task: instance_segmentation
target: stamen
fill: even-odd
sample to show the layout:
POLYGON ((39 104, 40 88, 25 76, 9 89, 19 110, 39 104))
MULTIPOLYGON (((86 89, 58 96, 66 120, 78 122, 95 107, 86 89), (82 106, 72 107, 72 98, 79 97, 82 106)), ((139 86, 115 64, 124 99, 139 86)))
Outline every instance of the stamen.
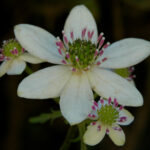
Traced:
POLYGON ((91 125, 96 125, 96 122, 92 122, 91 125))
POLYGON ((14 50, 14 51, 16 55, 18 55, 18 51, 15 47, 14 50))
POLYGON ((109 134, 109 129, 107 127, 106 132, 106 134, 109 134))
POLYGON ((111 103, 111 97, 109 97, 108 102, 109 106, 111 103))
POLYGON ((68 63, 64 60, 60 61, 64 64, 66 64, 68 63))
POLYGON ((78 56, 75 56, 76 61, 79 62, 78 56))
POLYGON ((108 59, 106 57, 102 59, 102 62, 106 61, 108 59))
POLYGON ((56 43, 56 47, 57 46, 61 49, 65 48, 64 47, 63 42, 61 41, 57 41, 56 43))
POLYGON ((101 63, 99 60, 96 64, 96 65, 100 65, 101 63))
POLYGON ((98 130, 99 132, 101 130, 101 126, 99 124, 97 128, 98 130))
POLYGON ((58 51, 61 56, 62 54, 61 49, 59 47, 58 51))
POLYGON ((100 103, 103 104, 104 104, 104 100, 102 99, 100 99, 100 103))
POLYGON ((117 99, 115 97, 114 99, 114 106, 117 107, 118 105, 117 99))
POLYGON ((105 33, 101 32, 97 40, 97 43, 99 43, 99 42, 103 36, 104 34, 105 33))
POLYGON ((105 40, 105 36, 104 38, 103 36, 99 43, 98 49, 100 49, 102 46, 105 40))
POLYGON ((69 59, 70 57, 69 53, 67 51, 66 53, 66 58, 69 59))
POLYGON ((66 36, 64 31, 62 31, 63 36, 65 44, 69 45, 67 44, 69 43, 67 37, 68 36, 66 36))
POLYGON ((70 32, 70 36, 73 42, 74 39, 74 35, 73 32, 74 31, 70 32))
POLYGON ((110 42, 107 42, 103 47, 105 50, 110 44, 110 42))
POLYGON ((113 127, 113 129, 118 131, 122 131, 123 130, 119 127, 113 127))
POLYGON ((100 51, 99 55, 102 56, 104 52, 103 49, 101 50, 100 51))
POLYGON ((85 27, 82 31, 82 36, 81 34, 82 37, 82 41, 84 39, 86 31, 86 29, 85 27))
POLYGON ((119 122, 123 122, 127 120, 127 117, 124 116, 119 118, 119 122))
POLYGON ((93 104, 92 109, 92 110, 96 110, 95 106, 93 104))
POLYGON ((119 110, 122 110, 123 108, 122 104, 119 108, 119 110))
POLYGON ((88 32, 88 39, 91 40, 93 36, 94 32, 95 31, 90 32, 89 30, 88 32))
POLYGON ((98 103, 95 101, 94 100, 94 104, 97 108, 98 107, 98 103))
POLYGON ((94 56, 96 57, 98 55, 98 51, 100 50, 96 49, 94 56))
POLYGON ((72 71, 75 72, 76 72, 76 68, 72 68, 72 71))
POLYGON ((93 114, 92 117, 93 118, 97 117, 93 114))

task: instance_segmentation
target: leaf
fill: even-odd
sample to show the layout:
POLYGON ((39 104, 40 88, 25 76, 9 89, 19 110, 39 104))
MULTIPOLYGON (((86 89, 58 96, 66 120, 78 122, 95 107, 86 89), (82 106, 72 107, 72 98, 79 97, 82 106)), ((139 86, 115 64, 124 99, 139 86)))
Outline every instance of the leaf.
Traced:
POLYGON ((35 117, 31 117, 29 120, 30 123, 41 123, 41 124, 45 123, 50 120, 53 122, 56 118, 58 118, 62 116, 60 111, 58 111, 50 110, 53 112, 49 113, 44 113, 40 115, 35 117))

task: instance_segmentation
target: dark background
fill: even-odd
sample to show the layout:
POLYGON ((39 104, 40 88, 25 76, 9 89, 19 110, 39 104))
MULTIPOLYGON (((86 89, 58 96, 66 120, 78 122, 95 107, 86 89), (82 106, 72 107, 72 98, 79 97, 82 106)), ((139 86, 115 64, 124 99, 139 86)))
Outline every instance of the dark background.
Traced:
MULTIPOLYGON (((104 32, 107 41, 113 42, 126 37, 137 37, 146 39, 150 41, 150 0, 77 0, 79 1, 71 0, 1 0, 0 5, 0 41, 2 41, 13 37, 13 26, 20 23, 27 23, 36 25, 44 28, 56 36, 61 36, 61 32, 66 18, 72 7, 78 4, 84 4, 92 11, 97 23, 99 32, 104 32)), ((51 107, 58 109, 59 107, 53 100, 34 100, 24 99, 17 97, 16 90, 19 82, 28 74, 24 73, 20 76, 10 76, 4 75, 0 80, 0 150, 34 150, 32 149, 41 150, 58 150, 62 143, 66 134, 68 126, 64 124, 62 119, 57 119, 51 126, 49 122, 45 124, 31 124, 27 121, 31 116, 35 116, 45 112, 49 112, 51 107)), ((129 108, 135 117, 135 121, 128 127, 123 127, 126 134, 126 144, 122 147, 115 146, 107 136, 104 139, 101 143, 95 147, 87 147, 92 150, 99 149, 103 150, 107 149, 116 150, 141 150, 150 149, 149 139, 150 137, 150 116, 150 97, 150 57, 138 65, 137 64, 135 73, 137 77, 135 80, 137 87, 143 95, 144 99, 144 106, 137 108, 129 108)), ((31 66, 33 70, 37 70, 38 68, 47 66, 48 64, 31 66)), ((79 149, 79 144, 72 144, 70 149, 79 149)))

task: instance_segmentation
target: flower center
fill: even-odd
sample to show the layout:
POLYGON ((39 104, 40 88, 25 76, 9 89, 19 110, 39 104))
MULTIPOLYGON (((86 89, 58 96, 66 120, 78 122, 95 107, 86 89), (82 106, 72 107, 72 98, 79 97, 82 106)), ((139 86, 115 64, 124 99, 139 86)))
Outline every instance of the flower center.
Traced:
POLYGON ((116 121, 119 117, 119 113, 117 109, 112 105, 105 104, 107 105, 102 106, 98 113, 99 117, 99 119, 102 123, 107 125, 111 125, 116 122, 116 121))
POLYGON ((109 42, 105 44, 104 45, 105 38, 103 37, 103 33, 100 34, 97 40, 94 44, 92 41, 93 35, 94 35, 94 31, 88 31, 86 30, 88 29, 84 28, 81 33, 81 38, 75 39, 74 38, 74 34, 72 31, 70 34, 70 42, 68 39, 63 30, 62 34, 63 32, 63 36, 64 44, 58 37, 58 41, 56 43, 57 48, 58 46, 58 50, 59 54, 64 56, 64 58, 62 61, 62 63, 72 66, 72 71, 87 71, 89 68, 90 70, 91 65, 99 65, 103 62, 107 60, 107 58, 103 57, 102 56, 100 60, 99 57, 103 55, 105 49, 109 46, 109 42))
POLYGON ((92 64, 93 64, 94 56, 96 48, 96 45, 94 44, 90 41, 82 40, 78 39, 73 42, 74 43, 69 43, 69 48, 68 52, 70 55, 70 60, 74 68, 83 69, 89 68, 87 67, 92 64))
POLYGON ((18 40, 12 39, 11 39, 7 41, 4 41, 0 54, 0 61, 8 60, 12 58, 16 57, 22 54, 23 52, 24 54, 24 50, 21 46, 17 41, 18 40))

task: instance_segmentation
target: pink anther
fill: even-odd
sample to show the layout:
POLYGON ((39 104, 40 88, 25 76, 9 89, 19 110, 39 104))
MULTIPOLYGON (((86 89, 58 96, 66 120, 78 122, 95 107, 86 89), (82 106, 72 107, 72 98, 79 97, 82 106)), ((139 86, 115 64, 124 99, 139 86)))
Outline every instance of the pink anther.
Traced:
POLYGON ((66 64, 68 63, 64 60, 60 61, 64 64, 66 64))
POLYGON ((102 47, 105 49, 111 44, 108 42, 102 47))
POLYGON ((97 43, 99 43, 99 42, 102 38, 104 34, 103 32, 101 33, 100 34, 97 40, 97 43))
POLYGON ((96 65, 100 65, 101 63, 99 60, 96 64, 96 65))
POLYGON ((100 49, 102 46, 105 40, 105 36, 104 38, 103 36, 99 43, 98 49, 100 49))
POLYGON ((102 59, 102 62, 106 61, 108 59, 106 57, 102 59))
POLYGON ((108 104, 110 105, 111 104, 111 100, 112 100, 110 96, 108 99, 108 104))
POLYGON ((83 39, 84 39, 86 31, 86 29, 85 27, 82 31, 82 36, 81 34, 82 38, 83 39))
POLYGON ((70 36, 73 42, 74 39, 74 35, 73 32, 74 31, 70 32, 70 36))

